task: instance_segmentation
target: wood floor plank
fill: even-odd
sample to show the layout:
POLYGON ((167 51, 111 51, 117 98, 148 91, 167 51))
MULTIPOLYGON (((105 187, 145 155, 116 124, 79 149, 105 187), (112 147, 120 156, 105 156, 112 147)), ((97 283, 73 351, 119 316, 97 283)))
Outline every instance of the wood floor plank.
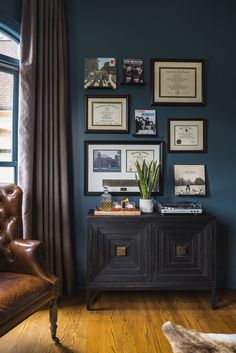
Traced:
POLYGON ((218 292, 219 306, 218 310, 212 310, 210 306, 210 292, 151 292, 134 292, 130 293, 124 292, 101 293, 93 306, 93 310, 87 312, 84 300, 84 296, 80 294, 60 300, 58 320, 58 335, 61 341, 60 345, 54 344, 50 337, 50 327, 48 317, 48 310, 40 310, 0 339, 0 353, 172 353, 170 346, 161 329, 163 323, 169 320, 176 324, 180 324, 188 328, 193 328, 205 332, 228 333, 236 333, 236 290, 218 292))

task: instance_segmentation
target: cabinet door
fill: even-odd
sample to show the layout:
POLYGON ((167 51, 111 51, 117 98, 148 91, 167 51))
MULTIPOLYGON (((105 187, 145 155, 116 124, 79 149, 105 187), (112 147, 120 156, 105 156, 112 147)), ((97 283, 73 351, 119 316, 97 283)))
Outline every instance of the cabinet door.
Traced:
POLYGON ((121 282, 129 284, 144 282, 150 279, 150 266, 151 268, 150 253, 151 225, 146 222, 135 220, 128 220, 123 222, 119 221, 108 222, 102 222, 96 221, 89 225, 90 230, 88 235, 89 239, 88 248, 88 282, 102 282, 108 284, 110 288, 116 283, 121 282))
POLYGON ((197 286, 201 283, 203 286, 212 280, 212 226, 203 222, 196 222, 192 224, 182 221, 181 220, 180 225, 175 223, 173 224, 154 224, 152 234, 152 246, 153 262, 153 280, 155 281, 175 284, 176 289, 184 289, 186 283, 192 283, 197 286))

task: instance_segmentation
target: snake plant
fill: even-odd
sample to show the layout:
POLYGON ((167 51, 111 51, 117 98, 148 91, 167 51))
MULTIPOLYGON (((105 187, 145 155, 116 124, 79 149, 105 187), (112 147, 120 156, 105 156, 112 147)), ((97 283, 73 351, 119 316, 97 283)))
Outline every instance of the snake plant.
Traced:
POLYGON ((141 196, 141 199, 151 199, 151 194, 156 183, 158 172, 160 165, 161 164, 157 164, 157 161, 151 161, 149 165, 147 164, 145 160, 142 162, 142 166, 136 159, 135 164, 137 170, 137 174, 136 172, 135 175, 137 181, 141 196))

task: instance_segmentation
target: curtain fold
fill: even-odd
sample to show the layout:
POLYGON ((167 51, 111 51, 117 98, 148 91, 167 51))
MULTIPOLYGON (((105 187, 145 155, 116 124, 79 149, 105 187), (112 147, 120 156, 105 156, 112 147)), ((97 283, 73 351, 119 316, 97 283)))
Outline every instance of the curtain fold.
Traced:
POLYGON ((61 292, 69 294, 74 290, 74 279, 70 221, 68 150, 68 113, 67 90, 68 85, 67 72, 66 28, 65 23, 63 0, 22 0, 21 48, 20 85, 19 149, 19 158, 18 179, 24 193, 23 212, 24 233, 27 238, 39 239, 45 243, 46 254, 46 262, 50 270, 60 278, 61 292))

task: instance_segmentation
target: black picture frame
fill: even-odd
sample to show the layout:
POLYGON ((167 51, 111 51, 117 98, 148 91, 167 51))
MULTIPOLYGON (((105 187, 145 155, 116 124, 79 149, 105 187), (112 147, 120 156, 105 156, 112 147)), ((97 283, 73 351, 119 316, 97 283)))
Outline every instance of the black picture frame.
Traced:
POLYGON ((109 188, 109 192, 113 195, 141 195, 136 184, 135 173, 134 171, 127 172, 127 162, 126 151, 140 152, 150 151, 154 151, 154 159, 157 160, 160 164, 157 189, 153 191, 153 195, 163 195, 163 179, 164 181, 163 173, 164 169, 163 154, 164 141, 107 141, 88 140, 84 142, 85 159, 84 162, 84 194, 87 196, 97 196, 102 194, 102 185, 110 180, 119 186, 116 186, 109 188), (94 163, 93 158, 93 149, 99 150, 106 149, 110 151, 113 149, 122 151, 121 157, 121 173, 104 173, 104 179, 102 172, 99 176, 99 172, 93 173, 93 168, 94 163))
POLYGON ((168 128, 168 153, 206 153, 208 148, 207 143, 207 120, 205 119, 173 118, 169 118, 167 124, 168 122, 167 130, 168 128), (181 138, 178 146, 177 139, 176 135, 178 126, 180 128, 179 132, 185 140, 184 144, 181 144, 181 138), (183 136, 183 131, 180 130, 184 127, 192 129, 192 131, 186 131, 186 136, 183 136), (185 141, 189 138, 189 144, 185 141), (195 132, 196 136, 193 136, 195 132), (193 130, 195 126, 195 131, 193 130))
POLYGON ((205 59, 162 59, 156 58, 151 60, 151 105, 161 105, 172 106, 176 105, 191 106, 201 106, 205 105, 205 59), (183 88, 183 81, 185 85, 183 88), (187 89, 187 82, 189 86, 187 89), (170 96, 172 92, 173 96, 170 96))
MULTIPOLYGON (((130 99, 130 95, 85 95, 85 133, 94 133, 125 134, 129 133, 129 119, 130 99), (109 116, 109 106, 113 107, 116 105, 121 108, 120 115, 121 123, 115 124, 108 124, 109 116), (96 125, 94 114, 95 116, 94 109, 96 103, 99 109, 99 104, 101 105, 101 109, 104 109, 104 111, 100 111, 100 115, 104 113, 104 118, 106 122, 105 126, 100 123, 96 125), (107 103, 107 109, 103 107, 107 103)), ((112 107, 110 113, 110 119, 112 112, 112 107)))

